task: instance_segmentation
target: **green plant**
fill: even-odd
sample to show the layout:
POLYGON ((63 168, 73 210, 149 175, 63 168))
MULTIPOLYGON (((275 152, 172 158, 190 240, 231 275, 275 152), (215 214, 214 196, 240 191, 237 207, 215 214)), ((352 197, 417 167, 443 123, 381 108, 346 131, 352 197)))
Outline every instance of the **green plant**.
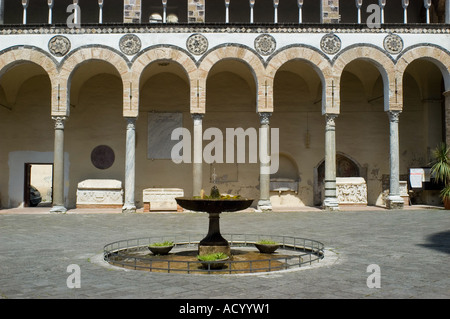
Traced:
POLYGON ((224 253, 210 253, 212 254, 199 255, 197 256, 198 260, 203 261, 214 261, 222 259, 224 259, 228 258, 228 255, 224 253))
POLYGON ((440 183, 441 181, 444 185, 444 188, 441 190, 440 195, 444 202, 450 198, 450 149, 448 145, 444 143, 440 143, 433 151, 432 155, 433 159, 431 163, 432 167, 431 168, 431 173, 434 177, 436 182, 440 183))
POLYGON ((163 242, 152 243, 151 245, 148 246, 154 247, 158 247, 173 246, 174 243, 171 241, 165 241, 163 242))
POLYGON ((277 245, 278 243, 274 241, 270 240, 266 240, 264 239, 262 240, 261 240, 255 243, 258 243, 256 244, 267 245, 277 245))

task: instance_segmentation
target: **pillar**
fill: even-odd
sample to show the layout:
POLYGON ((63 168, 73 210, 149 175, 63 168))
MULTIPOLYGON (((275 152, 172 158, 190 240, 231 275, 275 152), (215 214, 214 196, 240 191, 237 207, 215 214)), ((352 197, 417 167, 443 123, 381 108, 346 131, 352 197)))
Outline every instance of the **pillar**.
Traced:
POLYGON ((260 126, 259 146, 260 172, 260 198, 258 202, 258 210, 263 211, 272 211, 272 206, 270 200, 270 156, 270 145, 269 138, 270 130, 269 119, 272 113, 268 112, 259 112, 261 128, 260 126))
MULTIPOLYGON (((123 1, 124 7, 124 13, 123 22, 126 23, 141 23, 141 15, 142 11, 141 0, 125 0, 123 1)), ((148 22, 148 18, 147 16, 147 21, 145 22, 148 22)))
POLYGON ((445 140, 446 144, 450 146, 450 90, 443 93, 445 101, 445 109, 444 113, 445 119, 445 140))
POLYGON ((336 24, 340 22, 339 5, 339 0, 321 0, 321 23, 329 23, 336 24))
POLYGON ((5 0, 0 0, 0 24, 4 24, 4 4, 5 0))
POLYGON ((193 196, 199 196, 202 188, 202 179, 203 181, 202 169, 203 149, 202 145, 203 135, 202 124, 203 114, 196 113, 192 115, 193 120, 194 128, 193 126, 194 142, 194 152, 193 159, 194 157, 193 166, 193 196))
POLYGON ((24 25, 27 24, 27 14, 28 0, 22 0, 23 12, 23 23, 24 25))
POLYGON ((102 24, 103 22, 103 0, 98 0, 99 10, 99 24, 102 24))
POLYGON ((446 24, 450 24, 450 0, 446 0, 445 9, 445 22, 446 24))
POLYGON ((136 212, 135 199, 135 153, 136 135, 135 131, 136 127, 136 117, 126 117, 127 124, 126 131, 126 151, 125 174, 125 198, 124 205, 122 209, 122 213, 131 213, 136 212))
POLYGON ((65 206, 64 195, 64 127, 67 117, 52 117, 55 123, 54 131, 55 129, 54 148, 53 177, 53 198, 52 207, 50 212, 57 213, 65 213, 67 210, 65 206))
POLYGON ((188 22, 191 23, 204 23, 205 21, 205 5, 206 0, 188 0, 188 22))
POLYGON ((325 165, 324 188, 324 197, 323 208, 326 210, 330 210, 332 211, 339 210, 336 187, 336 152, 335 129, 335 119, 337 116, 337 114, 326 114, 325 141, 325 165))
POLYGON ((386 207, 389 209, 399 209, 403 208, 404 204, 404 200, 400 197, 399 178, 399 132, 398 127, 400 111, 388 111, 388 113, 390 124, 390 187, 389 194, 388 198, 386 202, 386 207))

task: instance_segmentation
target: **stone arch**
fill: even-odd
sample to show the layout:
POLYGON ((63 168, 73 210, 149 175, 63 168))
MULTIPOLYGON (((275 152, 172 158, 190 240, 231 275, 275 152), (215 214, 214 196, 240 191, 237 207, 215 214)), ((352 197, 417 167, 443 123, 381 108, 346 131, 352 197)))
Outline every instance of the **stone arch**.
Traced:
POLYGON ((78 66, 90 60, 98 60, 103 61, 113 66, 117 71, 122 81, 124 94, 123 105, 123 110, 124 116, 127 116, 131 106, 130 98, 130 89, 126 84, 130 82, 130 75, 129 66, 123 55, 111 48, 95 46, 89 46, 87 47, 82 47, 72 52, 61 61, 59 74, 60 86, 61 113, 65 113, 63 115, 68 116, 70 112, 70 82, 71 78, 78 66))
POLYGON ((379 48, 367 45, 360 45, 356 46, 352 46, 340 53, 333 61, 333 70, 335 81, 334 100, 340 105, 340 83, 342 74, 346 66, 353 61, 359 59, 363 59, 372 63, 379 71, 383 79, 384 93, 384 107, 385 111, 392 110, 401 110, 402 104, 402 98, 398 91, 398 77, 393 60, 384 52, 379 48))
POLYGON ((25 47, 22 46, 18 47, 12 47, 4 51, 0 52, 0 77, 10 67, 16 64, 24 62, 31 62, 41 67, 46 72, 49 77, 51 85, 51 114, 54 116, 59 115, 59 106, 58 93, 59 83, 57 63, 50 55, 40 49, 32 47, 25 47))
POLYGON ((331 87, 331 82, 333 79, 333 74, 330 61, 320 52, 312 48, 301 46, 294 46, 282 50, 276 53, 269 61, 266 67, 266 79, 268 83, 268 103, 273 110, 273 88, 275 75, 282 65, 291 60, 302 60, 310 63, 313 68, 317 73, 322 83, 322 109, 323 113, 327 113, 327 106, 328 96, 333 92, 327 92, 326 88, 331 87))
POLYGON ((417 46, 404 51, 398 58, 395 66, 396 70, 399 75, 398 79, 399 83, 398 88, 402 97, 403 93, 403 77, 407 67, 411 63, 416 60, 420 59, 424 59, 430 61, 436 65, 440 70, 442 74, 444 80, 445 90, 448 91, 450 90, 450 56, 449 52, 441 48, 433 46, 417 46))
POLYGON ((192 102, 197 100, 197 67, 194 61, 190 55, 184 51, 182 49, 170 46, 159 46, 148 48, 140 53, 132 62, 130 81, 131 87, 131 95, 138 98, 133 98, 131 104, 131 109, 135 111, 137 115, 139 109, 139 91, 141 76, 146 67, 155 62, 160 61, 172 61, 178 64, 184 71, 188 80, 190 88, 190 100, 191 104, 190 107, 191 113, 201 113, 196 104, 192 102))
POLYGON ((263 63, 259 56, 253 51, 247 47, 236 45, 229 45, 225 46, 221 46, 212 50, 204 56, 199 65, 198 70, 198 97, 199 95, 198 113, 205 113, 206 109, 206 82, 210 71, 217 62, 227 59, 234 59, 239 60, 248 65, 254 77, 257 90, 257 95, 256 99, 257 103, 257 112, 272 112, 272 109, 266 99, 266 83, 265 68, 263 63))

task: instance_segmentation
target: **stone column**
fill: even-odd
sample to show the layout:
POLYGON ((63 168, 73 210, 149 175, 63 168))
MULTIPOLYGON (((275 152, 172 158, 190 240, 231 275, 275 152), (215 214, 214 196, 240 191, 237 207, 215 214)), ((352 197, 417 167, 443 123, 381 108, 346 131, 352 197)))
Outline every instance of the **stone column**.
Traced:
POLYGON ((446 0, 445 9, 445 22, 446 24, 450 24, 450 0, 446 0))
POLYGON ((326 114, 325 142, 325 166, 324 189, 324 197, 323 208, 326 210, 332 210, 330 211, 338 210, 339 208, 337 197, 336 184, 336 152, 335 129, 335 119, 337 116, 337 114, 326 114))
POLYGON ((272 113, 268 112, 259 112, 261 128, 260 129, 259 143, 260 175, 260 198, 258 202, 258 210, 265 211, 272 211, 272 206, 270 200, 270 162, 268 159, 270 155, 270 145, 269 138, 270 130, 269 119, 272 113))
POLYGON ((55 122, 54 154, 53 173, 53 200, 52 207, 50 212, 57 213, 64 213, 68 210, 65 208, 64 193, 64 126, 67 119, 66 117, 51 117, 55 122))
POLYGON ((445 140, 446 144, 450 146, 450 90, 443 93, 445 100, 445 110, 444 114, 445 118, 445 140))
POLYGON ((194 152, 193 159, 194 157, 193 166, 193 196, 199 196, 202 188, 202 182, 203 178, 202 169, 203 149, 202 144, 203 135, 202 124, 203 114, 196 113, 191 115, 193 119, 194 128, 193 126, 194 133, 193 131, 194 137, 194 152))
POLYGON ((388 209, 399 209, 403 208, 404 204, 403 200, 400 196, 399 179, 399 132, 398 127, 400 111, 389 111, 388 113, 390 124, 390 186, 389 195, 387 200, 386 205, 388 209))
POLYGON ((126 151, 125 174, 125 196, 124 205, 122 209, 122 213, 131 213, 136 212, 135 199, 135 146, 136 140, 135 133, 136 123, 137 117, 126 117, 127 124, 126 135, 126 151))

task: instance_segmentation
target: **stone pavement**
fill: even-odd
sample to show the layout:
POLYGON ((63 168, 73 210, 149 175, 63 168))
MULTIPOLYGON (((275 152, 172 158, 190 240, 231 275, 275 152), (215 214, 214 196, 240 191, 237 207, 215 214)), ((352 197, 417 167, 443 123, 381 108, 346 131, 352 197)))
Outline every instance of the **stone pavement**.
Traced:
POLYGON ((450 298, 450 212, 440 209, 410 209, 389 211, 381 209, 354 210, 335 212, 316 211, 257 213, 252 212, 222 213, 221 218, 221 229, 223 233, 236 233, 282 235, 309 238, 323 242, 327 250, 325 259, 312 267, 294 271, 252 275, 199 275, 154 273, 113 269, 102 264, 100 257, 104 245, 118 240, 161 235, 192 234, 205 233, 207 229, 207 215, 202 213, 146 213, 124 214, 115 211, 71 210, 66 214, 49 214, 47 208, 29 208, 25 209, 0 210, 0 298, 18 299, 75 298, 131 298, 204 299, 208 298, 257 299, 338 298, 366 298, 370 299, 403 298, 450 298), (73 264, 80 266, 80 288, 68 289, 67 280, 71 273, 66 270, 73 264), (368 266, 374 264, 380 267, 380 288, 368 288, 367 278, 377 273, 368 272, 368 266))

